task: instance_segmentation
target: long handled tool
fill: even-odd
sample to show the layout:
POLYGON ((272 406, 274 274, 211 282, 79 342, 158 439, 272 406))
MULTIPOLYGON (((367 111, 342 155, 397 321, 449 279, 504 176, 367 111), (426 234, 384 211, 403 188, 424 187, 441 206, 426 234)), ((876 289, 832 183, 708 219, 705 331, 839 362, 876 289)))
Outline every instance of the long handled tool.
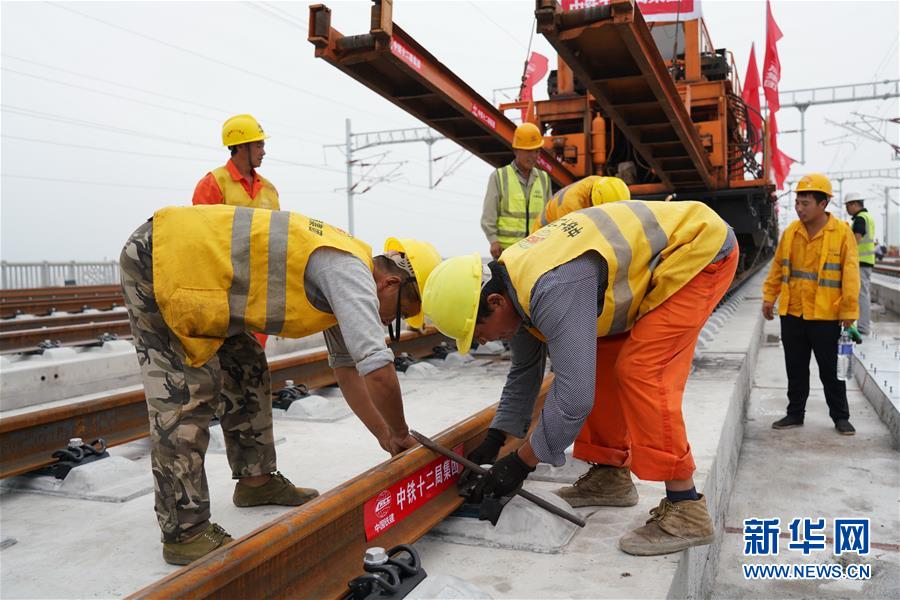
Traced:
MULTIPOLYGON (((485 469, 464 457, 454 453, 450 450, 439 445, 427 437, 415 431, 410 430, 410 435, 425 447, 460 463, 467 468, 477 473, 484 475, 489 472, 485 469)), ((560 508, 538 496, 519 487, 514 493, 550 512, 581 527, 585 526, 584 520, 577 516, 565 510, 560 508)))

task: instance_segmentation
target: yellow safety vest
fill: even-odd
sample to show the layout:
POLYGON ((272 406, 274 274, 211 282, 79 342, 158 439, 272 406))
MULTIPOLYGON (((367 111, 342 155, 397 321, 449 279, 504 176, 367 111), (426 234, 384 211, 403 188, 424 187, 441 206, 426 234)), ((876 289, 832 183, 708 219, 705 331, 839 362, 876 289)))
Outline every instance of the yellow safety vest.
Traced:
POLYGON ((335 315, 317 310, 309 301, 304 286, 304 275, 309 256, 319 247, 330 247, 353 254, 373 269, 371 247, 343 231, 298 213, 222 205, 200 205, 188 207, 169 207, 157 211, 153 218, 153 272, 156 301, 165 321, 182 343, 190 366, 201 367, 216 353, 226 338, 241 332, 261 332, 298 338, 322 331, 336 324, 335 315))
POLYGON ((527 201, 514 166, 510 164, 497 170, 497 179, 500 195, 500 208, 497 221, 498 235, 498 241, 503 249, 507 248, 527 235, 531 219, 538 215, 544 207, 545 190, 550 190, 549 176, 544 170, 533 168, 536 176, 527 201))
POLYGON ((864 210, 856 214, 865 220, 866 224, 866 234, 859 240, 857 249, 858 249, 859 260, 860 264, 864 264, 874 266, 875 262, 875 228, 874 221, 870 213, 864 210))
POLYGON ((595 181, 602 178, 601 176, 589 176, 560 189, 547 204, 532 224, 532 232, 571 212, 593 206, 591 194, 595 181))
POLYGON ((801 295, 804 289, 814 288, 814 303, 812 319, 821 320, 856 319, 858 315, 858 305, 859 277, 856 257, 851 244, 855 241, 848 225, 829 215, 829 221, 823 229, 823 239, 816 272, 803 270, 803 265, 792 265, 792 255, 794 247, 794 238, 799 228, 804 226, 800 220, 792 222, 787 228, 779 244, 780 255, 776 255, 775 260, 780 260, 781 283, 778 301, 780 315, 787 315, 793 294, 801 295))
POLYGON ((273 184, 258 174, 262 186, 255 198, 251 198, 241 182, 235 180, 225 166, 214 169, 212 172, 223 195, 223 203, 228 205, 275 210, 280 210, 278 193, 273 184))
POLYGON ((501 255, 500 262, 506 266, 520 305, 527 317, 531 317, 530 300, 534 285, 543 274, 590 251, 598 252, 607 262, 609 275, 602 311, 597 320, 597 337, 616 334, 629 330, 639 318, 659 305, 679 290, 710 263, 723 246, 728 230, 726 223, 711 209, 701 202, 683 201, 674 203, 634 201, 623 201, 576 211, 554 221, 508 249, 501 255))

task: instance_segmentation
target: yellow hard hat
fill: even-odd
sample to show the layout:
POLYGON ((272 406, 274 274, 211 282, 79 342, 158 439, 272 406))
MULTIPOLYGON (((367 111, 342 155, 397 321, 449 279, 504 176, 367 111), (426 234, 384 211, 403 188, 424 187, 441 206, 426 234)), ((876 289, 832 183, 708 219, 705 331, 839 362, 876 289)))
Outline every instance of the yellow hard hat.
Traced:
POLYGON ((263 140, 269 137, 255 118, 248 114, 240 114, 230 118, 223 124, 222 135, 222 141, 224 146, 228 147, 263 140))
POLYGON ((476 253, 448 259, 439 264, 432 272, 426 283, 423 299, 425 313, 439 331, 456 340, 458 350, 462 355, 470 350, 475 327, 481 293, 482 273, 482 258, 476 253))
POLYGON ((526 122, 519 125, 515 130, 512 147, 515 149, 528 150, 534 150, 542 147, 544 142, 543 137, 537 126, 530 122, 526 122))
POLYGON ((591 191, 591 199, 594 206, 618 201, 631 199, 630 191, 628 187, 622 179, 615 177, 601 177, 594 182, 591 191))
MULTIPOLYGON (((420 299, 424 298, 425 284, 433 270, 441 261, 441 257, 436 248, 431 243, 409 238, 392 238, 385 240, 384 251, 396 251, 405 254, 411 266, 416 279, 420 299)), ((424 323, 424 311, 420 310, 417 314, 406 318, 407 324, 416 329, 421 329, 424 323)))
POLYGON ((824 193, 829 197, 833 197, 833 192, 832 185, 828 177, 819 173, 813 173, 803 176, 799 181, 795 190, 797 194, 804 192, 820 192, 824 193))

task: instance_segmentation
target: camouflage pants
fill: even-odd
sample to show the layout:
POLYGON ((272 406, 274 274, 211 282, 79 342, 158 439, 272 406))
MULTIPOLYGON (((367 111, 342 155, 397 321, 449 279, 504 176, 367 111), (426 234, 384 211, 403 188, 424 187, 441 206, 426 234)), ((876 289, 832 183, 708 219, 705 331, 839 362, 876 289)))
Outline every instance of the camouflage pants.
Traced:
POLYGON ((266 474, 276 470, 269 371, 264 351, 252 335, 245 333, 228 338, 216 355, 201 368, 187 366, 183 346, 163 320, 154 295, 152 263, 152 223, 148 222, 137 229, 127 242, 120 257, 121 277, 149 411, 152 467, 155 484, 155 509, 165 542, 181 541, 205 530, 210 518, 210 505, 204 458, 208 446, 210 421, 215 415, 220 420, 228 459, 234 478, 266 474))

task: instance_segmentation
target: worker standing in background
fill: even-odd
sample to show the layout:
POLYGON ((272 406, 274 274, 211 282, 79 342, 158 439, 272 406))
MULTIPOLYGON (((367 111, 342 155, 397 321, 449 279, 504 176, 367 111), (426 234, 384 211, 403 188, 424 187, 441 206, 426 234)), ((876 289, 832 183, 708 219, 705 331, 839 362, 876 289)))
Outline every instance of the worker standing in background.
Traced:
POLYGON ((412 239, 388 239, 383 254, 372 258, 371 247, 340 230, 297 213, 221 205, 163 208, 137 229, 127 241, 120 258, 123 289, 140 365, 150 421, 151 461, 155 484, 155 508, 163 539, 163 559, 172 564, 187 564, 232 540, 225 530, 210 521, 210 501, 204 466, 211 417, 218 416, 235 485, 233 503, 240 507, 267 505, 299 506, 319 494, 316 490, 296 487, 276 470, 269 368, 264 351, 248 333, 263 332, 297 338, 325 331, 330 363, 347 403, 387 452, 395 454, 417 443, 409 435, 392 352, 385 343, 383 326, 397 320, 391 336, 399 339, 400 316, 419 327, 422 321, 421 299, 425 280, 441 258, 432 245, 412 239))
POLYGON ((207 174, 196 186, 193 197, 193 204, 222 204, 280 210, 278 192, 269 181, 258 174, 256 169, 260 167, 265 154, 265 140, 269 137, 254 117, 248 114, 242 114, 231 117, 224 123, 222 131, 222 143, 229 149, 231 156, 225 165, 217 168, 207 174))
POLYGON ((594 176, 586 177, 559 190, 545 206, 533 222, 531 228, 532 232, 569 213, 578 210, 611 202, 631 199, 630 190, 622 179, 615 177, 594 176))
POLYGON ((554 221, 504 251, 500 258, 483 267, 477 254, 447 259, 432 272, 425 286, 425 313, 442 333, 454 338, 461 353, 469 351, 473 338, 481 342, 510 339, 512 363, 488 436, 501 436, 493 456, 482 456, 483 462, 493 462, 507 435, 525 437, 544 374, 544 350, 552 361, 555 377, 532 435, 522 447, 497 461, 483 480, 484 493, 504 497, 517 488, 540 461, 562 467, 566 448, 574 442, 595 405, 595 390, 602 388, 617 395, 623 415, 606 415, 609 437, 630 435, 630 454, 621 457, 641 479, 666 482, 666 494, 645 525, 619 538, 619 549, 635 555, 665 554, 713 542, 714 528, 703 496, 696 491, 692 475, 695 468, 681 411, 682 395, 700 330, 731 284, 739 260, 735 233, 712 209, 699 202, 650 202, 622 201, 576 211, 554 221), (618 336, 620 345, 601 359, 597 352, 597 339, 618 336))
POLYGON ((774 307, 777 299, 788 384, 788 403, 786 416, 772 424, 773 429, 785 429, 803 426, 809 390, 809 374, 810 352, 814 353, 830 415, 839 434, 852 435, 856 432, 850 421, 845 382, 837 379, 837 346, 842 327, 849 328, 858 317, 859 267, 856 241, 848 225, 828 213, 826 209, 833 194, 830 180, 822 174, 815 173, 804 176, 797 184, 795 206, 799 219, 787 227, 778 244, 769 274, 763 285, 763 315, 768 321, 774 318, 774 307))
POLYGON ((551 188, 549 174, 535 166, 544 140, 539 128, 532 123, 526 122, 516 128, 513 140, 514 161, 491 173, 484 201, 481 226, 490 244, 490 255, 496 260, 502 251, 528 235, 531 222, 543 209, 550 197, 551 188))
MULTIPOLYGON (((207 174, 196 186, 192 201, 193 205, 221 204, 280 210, 278 191, 269 181, 258 174, 256 169, 260 167, 265 154, 265 140, 269 137, 255 118, 247 113, 230 117, 222 126, 222 144, 229 149, 231 156, 225 165, 217 168, 207 174)), ((264 333, 253 334, 264 349, 269 336, 264 333)))
POLYGON ((853 218, 851 228, 857 243, 857 248, 860 269, 859 316, 856 327, 861 335, 869 335, 872 330, 871 321, 870 294, 871 276, 876 256, 874 219, 864 206, 865 196, 859 193, 848 193, 844 200, 846 210, 853 218))

